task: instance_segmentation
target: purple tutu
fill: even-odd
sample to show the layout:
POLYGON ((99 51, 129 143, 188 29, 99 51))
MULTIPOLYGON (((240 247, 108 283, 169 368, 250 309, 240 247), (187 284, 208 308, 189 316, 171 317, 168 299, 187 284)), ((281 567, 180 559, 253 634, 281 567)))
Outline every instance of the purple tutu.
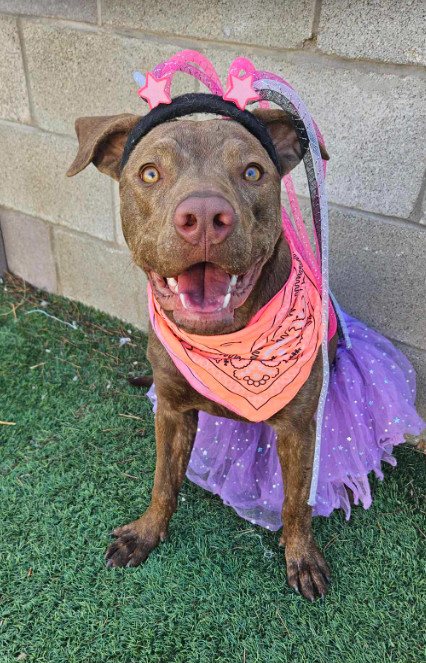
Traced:
MULTIPOLYGON (((382 480, 381 461, 395 465, 397 460, 391 455, 393 447, 404 442, 404 433, 419 434, 426 425, 415 411, 415 372, 407 358, 388 340, 344 312, 352 345, 351 349, 346 348, 344 341, 339 341, 335 362, 331 368, 329 388, 324 415, 318 487, 313 515, 329 516, 334 509, 342 508, 349 520, 351 509, 347 488, 352 490, 355 505, 361 501, 366 510, 372 502, 368 474, 373 471, 382 480)), ((278 530, 282 525, 281 510, 284 497, 281 470, 276 449, 276 434, 266 423, 243 423, 200 412, 197 433, 187 472, 188 478, 198 485, 218 495, 242 517, 269 530, 278 530)), ((155 404, 155 393, 152 387, 149 396, 155 404)))

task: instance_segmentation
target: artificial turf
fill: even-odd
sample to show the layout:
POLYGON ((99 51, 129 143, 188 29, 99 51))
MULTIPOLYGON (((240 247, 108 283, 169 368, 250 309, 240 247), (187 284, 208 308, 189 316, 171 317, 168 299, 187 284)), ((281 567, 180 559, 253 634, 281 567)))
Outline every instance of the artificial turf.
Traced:
POLYGON ((245 522, 217 498, 185 480, 167 542, 154 551, 146 564, 136 569, 106 569, 103 557, 111 528, 137 518, 148 505, 155 463, 153 416, 143 391, 128 386, 125 376, 150 372, 145 356, 146 336, 129 325, 81 305, 33 289, 9 276, 0 287, 0 419, 16 425, 0 424, 0 663, 15 661, 69 663, 114 661, 118 663, 280 663, 285 661, 313 663, 413 663, 425 660, 424 613, 426 591, 425 554, 425 456, 404 445, 397 450, 398 468, 385 467, 385 482, 374 481, 374 503, 368 512, 356 507, 348 523, 340 512, 314 520, 315 535, 333 571, 333 580, 327 600, 309 603, 289 589, 285 581, 285 566, 277 535, 245 522), (77 330, 39 313, 27 313, 37 307, 67 322, 76 322, 77 330), (120 347, 122 337, 133 339, 120 347))

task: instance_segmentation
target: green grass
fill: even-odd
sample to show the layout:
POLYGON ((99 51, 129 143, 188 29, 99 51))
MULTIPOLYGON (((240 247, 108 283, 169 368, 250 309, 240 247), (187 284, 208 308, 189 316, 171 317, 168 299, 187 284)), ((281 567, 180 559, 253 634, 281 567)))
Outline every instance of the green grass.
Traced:
POLYGON ((397 449, 398 468, 385 467, 385 482, 374 481, 375 502, 368 512, 356 507, 348 524, 341 513, 314 519, 314 531, 333 571, 333 581, 326 602, 308 603, 289 589, 285 581, 285 566, 277 535, 249 525, 217 499, 186 480, 182 488, 179 509, 171 524, 169 541, 156 550, 144 566, 134 569, 106 570, 103 558, 111 528, 136 518, 148 505, 155 461, 153 418, 143 391, 131 388, 124 379, 131 371, 148 372, 145 336, 135 329, 131 332, 132 343, 119 348, 119 340, 130 326, 85 307, 26 287, 11 277, 0 288, 0 420, 16 422, 15 426, 0 425, 0 663, 23 660, 27 662, 204 663, 280 663, 285 661, 313 663, 411 663, 425 660, 424 628, 425 570, 425 456, 406 446, 397 449), (49 302, 45 310, 61 319, 78 322, 76 331, 39 313, 26 314, 44 299, 49 302), (264 547, 276 553, 271 559, 264 556, 264 547))

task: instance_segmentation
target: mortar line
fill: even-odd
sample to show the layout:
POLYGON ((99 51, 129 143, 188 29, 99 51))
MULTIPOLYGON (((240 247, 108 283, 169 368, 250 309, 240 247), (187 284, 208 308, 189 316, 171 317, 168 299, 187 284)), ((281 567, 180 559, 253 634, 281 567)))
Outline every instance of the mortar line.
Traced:
POLYGON ((125 246, 117 244, 114 240, 106 240, 102 238, 92 235, 84 231, 78 230, 69 226, 59 224, 51 222, 56 232, 60 231, 66 234, 72 235, 73 237, 82 239, 92 241, 97 244, 100 244, 107 248, 116 250, 127 255, 129 254, 129 258, 130 260, 130 255, 128 250, 125 246))
POLYGON ((315 0, 314 11, 312 26, 312 38, 316 38, 318 34, 320 22, 320 18, 322 9, 322 0, 315 0))
POLYGON ((126 246, 115 242, 115 240, 107 240, 84 231, 76 229, 68 225, 59 223, 43 217, 37 216, 30 212, 25 211, 6 204, 0 201, 0 213, 2 209, 11 211, 23 216, 43 222, 51 225, 54 229, 68 232, 74 235, 83 236, 81 237, 99 242, 107 246, 107 247, 126 252, 126 246))
POLYGON ((121 225, 120 206, 120 199, 119 194, 116 190, 115 184, 115 180, 111 179, 111 197, 112 207, 113 221, 114 239, 117 246, 122 247, 128 245, 124 245, 119 241, 121 225))
POLYGON ((413 222, 419 223, 422 216, 423 210, 423 204, 426 197, 426 169, 425 171, 420 189, 412 211, 409 216, 408 219, 413 222))
POLYGON ((101 0, 97 0, 97 22, 98 26, 102 26, 102 9, 101 0))
POLYGON ((322 6, 322 0, 314 0, 314 3, 312 15, 311 29, 310 36, 302 41, 302 48, 311 51, 315 51, 317 42, 318 32, 319 27, 320 17, 322 6))
MULTIPOLYGON (((346 212, 353 216, 361 216, 363 219, 370 218, 375 221, 379 221, 399 227, 408 228, 422 232, 426 232, 426 227, 422 224, 403 217, 392 216, 378 213, 360 208, 356 208, 333 202, 329 200, 327 205, 331 209, 336 209, 337 211, 346 212)), ((310 198, 299 194, 299 197, 303 202, 310 203, 310 198)))
POLYGON ((72 140, 76 142, 77 139, 71 134, 62 133, 51 130, 46 129, 37 125, 27 124, 11 120, 0 118, 0 126, 2 125, 16 129, 22 128, 23 131, 27 131, 51 135, 72 140))
POLYGON ((56 279, 56 286, 57 294, 62 296, 63 291, 61 277, 61 273, 59 263, 59 258, 57 248, 56 236, 55 229, 56 225, 50 222, 46 222, 49 224, 49 232, 51 248, 54 260, 56 279))
MULTIPOLYGON (((89 32, 97 32, 101 34, 109 34, 142 40, 151 40, 171 46, 175 44, 180 47, 197 48, 202 51, 207 47, 217 47, 221 49, 242 49, 252 51, 261 55, 270 56, 271 54, 296 56, 303 62, 313 62, 320 65, 333 66, 337 68, 350 68, 354 70, 385 74, 426 78, 426 66, 412 63, 385 62, 380 60, 365 58, 358 59, 326 53, 316 48, 307 50, 303 50, 303 43, 298 47, 283 48, 260 45, 243 42, 225 41, 191 37, 164 32, 143 31, 124 26, 99 26, 94 23, 85 23, 62 18, 36 16, 29 14, 23 14, 18 17, 24 20, 89 32)), ((12 16, 16 18, 16 14, 2 12, 6 16, 12 16)))
POLYGON ((20 16, 16 16, 16 22, 18 35, 22 60, 23 64, 24 74, 26 87, 31 121, 31 126, 37 126, 34 107, 34 104, 31 86, 28 66, 28 62, 23 34, 21 18, 20 16))
POLYGON ((384 334, 388 340, 389 340, 394 344, 401 344, 426 356, 426 348, 423 348, 419 346, 414 345, 410 342, 404 341, 400 339, 397 339, 392 336, 387 335, 384 331, 384 334))

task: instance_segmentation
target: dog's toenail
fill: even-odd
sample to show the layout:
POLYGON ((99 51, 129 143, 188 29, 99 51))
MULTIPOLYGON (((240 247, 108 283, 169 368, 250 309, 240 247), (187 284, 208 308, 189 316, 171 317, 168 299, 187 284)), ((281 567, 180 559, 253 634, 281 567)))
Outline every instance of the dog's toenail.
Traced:
POLYGON ((113 560, 111 559, 110 558, 106 564, 106 568, 108 568, 112 566, 113 564, 113 560))

